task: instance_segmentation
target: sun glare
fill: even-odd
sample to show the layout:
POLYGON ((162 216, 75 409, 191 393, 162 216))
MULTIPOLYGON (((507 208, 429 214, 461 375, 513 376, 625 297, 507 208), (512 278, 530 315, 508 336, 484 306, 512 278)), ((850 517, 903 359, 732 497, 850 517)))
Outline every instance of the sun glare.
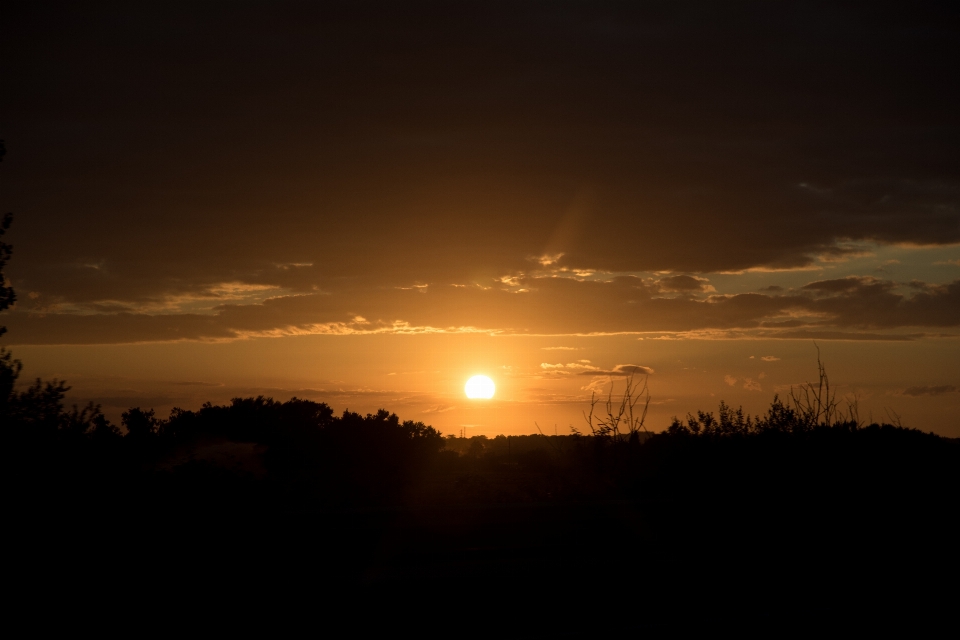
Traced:
POLYGON ((465 392, 468 398, 473 399, 489 399, 495 394, 495 384, 489 377, 481 375, 470 377, 465 386, 465 392))

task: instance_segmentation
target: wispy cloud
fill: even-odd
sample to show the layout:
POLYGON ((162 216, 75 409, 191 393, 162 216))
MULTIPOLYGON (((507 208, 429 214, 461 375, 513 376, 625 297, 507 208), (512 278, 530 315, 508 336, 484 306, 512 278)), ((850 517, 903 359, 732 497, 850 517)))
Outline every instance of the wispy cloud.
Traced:
POLYGON ((209 382, 195 381, 176 381, 168 383, 169 384, 177 386, 188 386, 211 387, 222 387, 225 385, 222 383, 209 382))
MULTIPOLYGON (((708 294, 661 296, 662 290, 639 276, 618 276, 606 281, 579 281, 567 278, 529 278, 529 292, 519 297, 506 288, 479 288, 431 287, 427 290, 377 289, 373 292, 360 289, 278 296, 260 286, 223 286, 212 309, 193 313, 145 313, 117 308, 49 309, 41 313, 27 306, 6 316, 10 339, 18 344, 82 344, 195 340, 208 341, 300 335, 470 333, 555 336, 641 334, 659 339, 808 338, 851 340, 908 340, 924 335, 904 332, 907 328, 960 326, 960 279, 947 284, 912 282, 908 285, 869 277, 852 277, 817 281, 785 293, 708 294), (255 295, 254 301, 229 299, 229 295, 255 295)), ((558 345, 542 348, 549 351, 573 351, 573 347, 558 345)))
POLYGON ((957 392, 958 388, 953 385, 943 385, 939 386, 916 386, 906 388, 902 393, 902 395, 909 396, 939 396, 957 392))
POLYGON ((447 412, 455 409, 456 407, 453 405, 436 405, 432 407, 424 410, 420 413, 427 414, 438 414, 447 412))
POLYGON ((594 369, 580 372, 579 375, 604 376, 617 376, 624 377, 639 374, 647 375, 655 373, 652 368, 645 366, 630 364, 617 364, 614 368, 609 370, 594 369))

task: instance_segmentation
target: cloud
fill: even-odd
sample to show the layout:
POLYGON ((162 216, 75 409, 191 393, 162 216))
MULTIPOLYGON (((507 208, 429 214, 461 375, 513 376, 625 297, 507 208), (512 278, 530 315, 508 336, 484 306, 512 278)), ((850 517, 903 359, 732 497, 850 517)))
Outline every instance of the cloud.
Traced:
POLYGON ((887 334, 872 332, 833 331, 815 330, 802 330, 798 331, 778 331, 766 333, 760 332, 753 336, 772 339, 795 340, 825 340, 858 341, 901 342, 915 340, 927 337, 935 337, 930 334, 922 333, 891 333, 887 334))
POLYGON ((743 384, 743 389, 750 391, 763 391, 760 383, 755 381, 750 378, 745 378, 743 384))
POLYGON ((221 387, 225 385, 222 383, 206 382, 198 381, 178 381, 167 383, 176 386, 189 386, 212 387, 221 387))
POLYGON ((91 7, 81 35, 70 11, 21 11, 9 21, 9 68, 30 70, 10 77, 4 111, 30 147, 11 147, 4 169, 19 172, 4 187, 5 205, 15 212, 16 254, 8 272, 18 291, 39 293, 35 308, 25 296, 9 339, 49 344, 222 338, 318 331, 352 331, 350 311, 369 319, 376 329, 465 327, 546 334, 633 331, 755 330, 761 323, 795 320, 819 331, 873 331, 906 326, 956 326, 957 310, 947 292, 929 292, 930 299, 905 299, 892 288, 832 280, 787 296, 767 287, 757 299, 740 296, 697 301, 714 287, 698 276, 668 276, 643 286, 562 288, 535 281, 519 306, 489 296, 439 297, 433 289, 455 283, 494 288, 497 276, 562 266, 572 274, 697 273, 809 268, 856 255, 855 242, 941 244, 960 241, 960 180, 954 170, 958 116, 953 92, 916 78, 950 78, 957 45, 950 9, 872 13, 869 30, 854 9, 765 3, 733 16, 708 2, 694 12, 611 5, 584 9, 508 4, 474 12, 387 11, 374 19, 362 6, 346 4, 332 14, 306 3, 291 12, 232 11, 222 3, 194 3, 184 31, 182 15, 132 12, 122 25, 106 9, 91 7), (180 57, 172 56, 155 34, 177 33, 180 57), (311 300, 270 304, 266 299, 302 295, 311 300), (336 299, 327 306, 312 298, 322 290, 336 299), (895 110, 885 96, 912 96, 895 110), (418 308, 393 294, 418 294, 418 308), (253 38, 267 23, 274 38, 253 38), (216 290, 231 281, 252 289, 216 290), (680 295, 655 302, 649 297, 664 292, 680 295), (224 60, 249 60, 256 65, 223 65, 224 60))
POLYGON ((953 385, 944 385, 940 386, 920 386, 910 387, 904 390, 901 394, 908 396, 938 396, 957 392, 958 388, 953 385))
POLYGON ((530 292, 520 297, 500 287, 432 287, 426 292, 391 289, 352 287, 325 292, 274 296, 255 303, 221 302, 205 313, 134 313, 130 312, 36 313, 18 308, 4 316, 11 344, 88 344, 188 340, 230 340, 248 337, 315 334, 479 332, 511 334, 572 335, 670 332, 666 337, 721 338, 725 337, 810 338, 852 340, 909 340, 925 335, 904 329, 960 327, 960 279, 947 284, 925 284, 902 293, 894 282, 867 278, 850 278, 814 282, 796 292, 781 294, 750 293, 692 298, 659 298, 644 279, 633 276, 616 276, 604 281, 585 281, 553 276, 528 279, 530 292))
POLYGON ((543 266, 549 266, 555 264, 564 256, 563 252, 551 255, 542 255, 534 260, 543 266))
POLYGON ((737 378, 728 374, 725 374, 723 380, 724 378, 724 382, 730 386, 734 386, 737 384, 738 380, 737 378))
POLYGON ((436 405, 432 407, 424 410, 420 413, 427 414, 435 414, 444 413, 455 409, 456 407, 452 405, 436 405))
POLYGON ((935 82, 916 82, 916 68, 933 78, 950 77, 957 36, 936 13, 902 17, 879 12, 866 30, 857 11, 771 6, 731 17, 718 8, 691 12, 658 10, 491 8, 466 20, 457 10, 423 21, 416 11, 393 13, 375 21, 362 9, 343 8, 333 20, 302 7, 288 16, 230 12, 212 5, 192 8, 188 34, 168 15, 119 23, 94 8, 81 43, 66 11, 11 18, 9 66, 31 71, 11 77, 5 113, 31 147, 12 148, 4 169, 19 172, 3 189, 8 208, 31 213, 15 220, 16 251, 8 273, 21 296, 8 339, 39 344, 239 339, 250 335, 474 330, 552 335, 633 332, 745 332, 790 338, 790 331, 849 339, 905 339, 887 332, 908 327, 957 327, 960 310, 958 285, 934 283, 908 296, 897 283, 860 276, 823 279, 793 290, 770 284, 755 294, 712 295, 730 279, 683 275, 830 268, 865 252, 864 245, 942 245, 960 241, 960 179, 952 171, 958 117, 954 97, 935 82), (157 32, 177 32, 187 65, 159 45, 157 32), (76 111, 77 76, 69 70, 86 69, 82 112, 76 111), (910 105, 892 111, 880 96, 911 95, 910 105), (862 51, 898 51, 898 64, 886 64, 862 51), (763 33, 764 65, 755 64, 751 38, 763 33), (274 39, 250 39, 267 17, 274 39), (223 65, 222 60, 250 58, 258 65, 223 65), (35 86, 44 86, 44 109, 37 111, 35 86), (174 146, 156 131, 180 131, 174 146), (777 91, 769 90, 769 69, 777 69, 777 91))
POLYGON ((763 356, 760 360, 767 362, 773 362, 778 361, 781 359, 779 357, 771 356, 763 356))
POLYGON ((604 376, 620 376, 625 377, 638 374, 645 375, 653 374, 654 370, 649 367, 639 365, 627 364, 618 364, 613 369, 607 370, 594 369, 580 372, 579 375, 604 376))
POLYGON ((886 286, 886 288, 892 288, 892 283, 886 283, 873 277, 855 276, 851 276, 845 278, 812 282, 803 286, 801 289, 807 291, 813 291, 819 293, 835 293, 848 292, 877 285, 886 286))
POLYGON ((553 373, 568 374, 575 372, 581 372, 588 373, 599 370, 599 368, 591 365, 589 360, 581 360, 577 362, 564 364, 559 364, 541 363, 540 367, 545 370, 553 373))
POLYGON ((706 278, 696 277, 685 275, 677 275, 658 280, 657 283, 661 290, 667 292, 681 292, 685 293, 704 292, 714 292, 715 290, 706 278))

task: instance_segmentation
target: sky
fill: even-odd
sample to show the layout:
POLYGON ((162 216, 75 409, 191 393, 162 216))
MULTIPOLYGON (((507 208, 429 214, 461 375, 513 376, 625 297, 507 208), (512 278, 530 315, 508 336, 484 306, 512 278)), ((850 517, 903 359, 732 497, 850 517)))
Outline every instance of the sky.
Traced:
POLYGON ((24 364, 22 385, 37 377, 67 379, 71 402, 97 401, 113 421, 130 406, 194 409, 242 394, 323 400, 338 411, 387 409, 452 434, 484 435, 581 430, 592 393, 622 392, 626 373, 646 379, 651 397, 648 429, 664 430, 671 418, 726 402, 755 413, 816 376, 818 351, 839 398, 856 399, 862 419, 884 420, 960 438, 960 11, 947 3, 883 3, 655 2, 326 2, 273 2, 7 3, 0 17, 0 133, 8 151, 0 169, 0 209, 13 212, 12 257, 5 271, 19 299, 0 319, 9 330, 2 340, 24 364), (490 401, 467 401, 462 386, 474 374, 489 375, 498 387, 490 401))

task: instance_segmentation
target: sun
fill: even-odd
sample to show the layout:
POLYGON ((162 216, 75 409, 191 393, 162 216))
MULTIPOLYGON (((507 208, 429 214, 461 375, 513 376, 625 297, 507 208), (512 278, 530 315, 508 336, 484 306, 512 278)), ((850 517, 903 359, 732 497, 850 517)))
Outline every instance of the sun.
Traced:
POLYGON ((481 375, 470 377, 465 386, 465 392, 468 398, 473 399, 489 399, 495 394, 495 384, 489 377, 481 375))

